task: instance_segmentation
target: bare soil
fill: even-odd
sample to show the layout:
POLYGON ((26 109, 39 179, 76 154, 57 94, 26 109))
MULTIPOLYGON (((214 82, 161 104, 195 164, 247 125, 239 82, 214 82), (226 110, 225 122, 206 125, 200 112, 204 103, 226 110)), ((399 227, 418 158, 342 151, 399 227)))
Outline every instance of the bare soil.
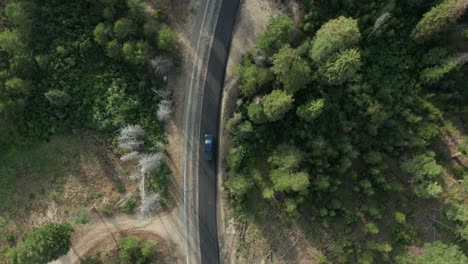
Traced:
MULTIPOLYGON (((155 255, 152 260, 158 263, 167 264, 174 263, 175 261, 171 247, 166 241, 159 236, 148 232, 136 231, 120 232, 114 236, 117 241, 122 237, 132 236, 137 237, 143 241, 149 241, 153 242, 156 246, 156 250, 155 255)), ((89 256, 104 260, 104 263, 108 263, 112 262, 115 263, 119 260, 118 253, 118 245, 110 235, 109 236, 100 241, 99 245, 93 249, 89 256)), ((89 257, 87 256, 81 256, 84 258, 89 257)))
POLYGON ((164 214, 148 219, 143 219, 137 216, 123 215, 119 215, 112 217, 104 217, 93 210, 92 216, 92 220, 89 224, 76 226, 75 231, 72 237, 72 247, 68 254, 50 264, 74 264, 87 257, 93 254, 96 250, 101 249, 105 251, 111 250, 116 247, 116 243, 121 236, 135 235, 152 241, 156 243, 161 262, 164 263, 182 263, 184 251, 178 246, 180 242, 179 228, 175 225, 176 221, 175 211, 171 213, 164 214))

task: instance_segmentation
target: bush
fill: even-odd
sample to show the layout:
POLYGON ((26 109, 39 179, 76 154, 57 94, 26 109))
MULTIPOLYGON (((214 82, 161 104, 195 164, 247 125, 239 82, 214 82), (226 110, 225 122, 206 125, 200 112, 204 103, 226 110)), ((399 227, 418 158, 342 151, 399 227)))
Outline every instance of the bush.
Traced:
POLYGON ((177 33, 170 28, 168 27, 164 27, 159 30, 158 35, 157 44, 160 49, 167 52, 174 52, 177 47, 178 37, 177 33))
POLYGON ((142 241, 136 237, 128 236, 129 237, 124 237, 120 239, 119 244, 119 259, 126 263, 149 264, 151 261, 151 259, 155 254, 156 247, 155 244, 149 241, 142 243, 142 241))
POLYGON ((75 224, 87 224, 90 220, 90 213, 88 209, 84 208, 80 208, 71 212, 70 217, 70 221, 75 224))
POLYGON ((119 184, 117 187, 117 192, 122 194, 123 193, 127 192, 126 191, 126 188, 124 184, 119 184))
POLYGON ((105 204, 107 205, 103 205, 99 210, 100 213, 106 216, 108 216, 112 215, 113 211, 113 206, 109 204, 105 204))
POLYGON ((127 214, 131 214, 137 206, 137 201, 133 199, 131 199, 126 202, 126 203, 121 206, 121 211, 127 214))
POLYGON ((18 245, 7 252, 7 255, 10 261, 14 264, 45 264, 67 253, 71 245, 71 236, 73 229, 71 225, 67 223, 50 223, 38 228, 33 228, 33 230, 26 235, 18 245))

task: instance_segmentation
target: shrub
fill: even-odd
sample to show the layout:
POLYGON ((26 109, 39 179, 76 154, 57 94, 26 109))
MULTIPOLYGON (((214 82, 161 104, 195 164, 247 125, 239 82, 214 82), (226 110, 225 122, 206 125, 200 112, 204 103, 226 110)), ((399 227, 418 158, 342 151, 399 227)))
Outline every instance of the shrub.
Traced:
POLYGON ((127 214, 131 214, 137 206, 137 201, 133 199, 131 199, 129 200, 121 206, 121 211, 127 214))
POLYGON ((136 237, 128 236, 129 237, 124 237, 120 239, 119 244, 119 259, 126 263, 149 264, 153 255, 154 257, 156 247, 155 244, 149 241, 142 243, 142 241, 136 237))
POLYGON ((33 230, 27 234, 17 246, 9 250, 7 254, 10 261, 15 264, 32 264, 30 263, 45 264, 56 259, 60 256, 67 253, 71 245, 71 236, 73 229, 71 225, 67 223, 50 223, 38 228, 33 228, 33 230))
POLYGON ((171 52, 175 51, 176 47, 177 47, 178 37, 177 33, 170 28, 168 27, 164 27, 159 30, 157 44, 160 49, 167 52, 171 52))
POLYGON ((88 209, 84 208, 80 208, 71 212, 70 217, 70 221, 75 224, 87 224, 90 220, 90 214, 88 209))
POLYGON ((113 207, 113 206, 109 204, 106 204, 102 206, 99 210, 100 213, 106 216, 108 216, 112 215, 113 207))

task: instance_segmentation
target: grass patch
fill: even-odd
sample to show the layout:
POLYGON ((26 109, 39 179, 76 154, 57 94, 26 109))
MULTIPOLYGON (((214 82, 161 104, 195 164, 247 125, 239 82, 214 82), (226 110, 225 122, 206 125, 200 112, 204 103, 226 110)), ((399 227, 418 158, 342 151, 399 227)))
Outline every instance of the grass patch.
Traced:
POLYGON ((51 185, 53 189, 59 190, 71 168, 75 167, 80 161, 80 138, 76 135, 57 136, 49 142, 43 142, 28 146, 21 147, 5 152, 0 152, 0 211, 10 211, 18 202, 18 200, 33 199, 40 195, 51 191, 47 186, 51 185))
POLYGON ((71 212, 70 217, 70 221, 75 224, 85 224, 89 223, 90 219, 90 211, 85 208, 80 208, 71 212))

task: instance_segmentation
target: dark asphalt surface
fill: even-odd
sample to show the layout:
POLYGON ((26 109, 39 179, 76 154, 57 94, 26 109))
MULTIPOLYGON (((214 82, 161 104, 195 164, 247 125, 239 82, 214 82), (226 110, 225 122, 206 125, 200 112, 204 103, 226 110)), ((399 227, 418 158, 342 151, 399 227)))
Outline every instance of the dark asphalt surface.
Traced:
POLYGON ((219 126, 221 99, 227 62, 231 40, 240 0, 224 0, 220 8, 218 22, 215 30, 205 83, 204 90, 202 110, 200 142, 199 187, 198 192, 199 196, 198 205, 199 224, 201 259, 201 264, 219 263, 219 248, 217 230, 217 203, 216 199, 217 187, 217 181, 216 162, 218 150, 218 146, 217 142, 219 133, 219 126), (215 144, 216 155, 212 161, 203 160, 203 136, 208 133, 215 135, 215 144))

